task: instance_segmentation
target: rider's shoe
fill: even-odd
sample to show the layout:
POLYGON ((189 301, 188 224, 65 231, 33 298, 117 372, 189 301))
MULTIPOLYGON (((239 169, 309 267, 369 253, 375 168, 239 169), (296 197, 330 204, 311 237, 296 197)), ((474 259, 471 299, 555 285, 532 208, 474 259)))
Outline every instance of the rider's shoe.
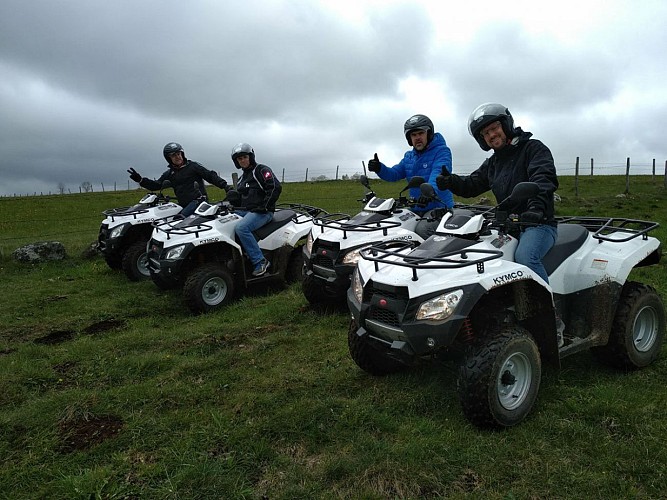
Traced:
POLYGON ((267 259, 263 259, 261 262, 256 265, 252 273, 252 276, 257 277, 258 277, 266 273, 270 265, 269 261, 267 259))

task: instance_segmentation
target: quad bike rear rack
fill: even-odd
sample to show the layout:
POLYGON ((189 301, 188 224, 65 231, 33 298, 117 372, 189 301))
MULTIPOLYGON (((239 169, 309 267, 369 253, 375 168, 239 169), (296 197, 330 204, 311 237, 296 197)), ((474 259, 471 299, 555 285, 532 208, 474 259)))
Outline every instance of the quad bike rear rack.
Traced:
POLYGON ((646 241, 649 232, 659 227, 659 223, 656 222, 625 218, 586 217, 574 216, 555 217, 558 224, 579 224, 595 234, 591 235, 600 242, 605 241, 615 243, 620 243, 629 241, 640 236, 646 241), (620 233, 628 233, 624 238, 620 233))
POLYGON ((319 216, 328 215, 328 213, 322 208, 304 204, 294 203, 280 203, 276 205, 276 210, 291 210, 295 212, 295 216, 293 218, 294 224, 301 224, 309 222, 319 216))

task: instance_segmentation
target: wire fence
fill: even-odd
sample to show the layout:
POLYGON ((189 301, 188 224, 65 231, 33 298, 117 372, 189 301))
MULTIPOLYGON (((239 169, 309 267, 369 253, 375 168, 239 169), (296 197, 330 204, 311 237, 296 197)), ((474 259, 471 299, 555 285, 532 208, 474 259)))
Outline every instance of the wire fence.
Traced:
MULTIPOLYGON (((627 179, 632 175, 643 175, 662 176, 665 187, 667 187, 667 159, 664 163, 664 167, 656 164, 656 158, 649 162, 631 162, 629 156, 624 163, 614 162, 595 162, 593 158, 589 161, 581 161, 578 156, 570 167, 556 161, 558 176, 573 176, 577 178, 581 176, 608 175, 625 175, 627 179)), ((304 170, 290 169, 276 169, 275 174, 283 183, 296 182, 315 182, 337 180, 353 180, 367 174, 365 163, 361 162, 360 167, 356 170, 348 168, 342 170, 339 165, 334 168, 324 167, 309 167, 304 170)), ((52 191, 35 191, 31 193, 14 193, 10 195, 0 195, 0 199, 4 198, 97 192, 109 192, 135 190, 139 185, 128 179, 120 182, 105 183, 101 182, 96 184, 86 181, 72 189, 61 183, 52 191)), ((455 169, 456 173, 465 174, 473 172, 480 164, 456 164, 455 169)), ((234 177, 238 174, 234 173, 230 177, 234 177)))

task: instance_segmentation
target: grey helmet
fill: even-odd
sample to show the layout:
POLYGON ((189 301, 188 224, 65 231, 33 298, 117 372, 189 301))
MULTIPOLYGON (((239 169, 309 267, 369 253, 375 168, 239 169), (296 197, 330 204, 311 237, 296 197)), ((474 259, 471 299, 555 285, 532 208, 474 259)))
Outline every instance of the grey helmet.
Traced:
POLYGON ((239 143, 233 147, 231 153, 231 157, 236 168, 239 169, 241 168, 237 161, 237 157, 245 155, 249 155, 250 159, 250 163, 252 166, 256 166, 254 150, 248 143, 239 143))
POLYGON ((468 121, 468 128, 469 132, 475 139, 484 151, 488 151, 491 149, 481 135, 483 128, 496 121, 499 121, 508 140, 514 137, 515 133, 514 120, 508 108, 501 104, 497 103, 484 103, 475 108, 470 115, 468 121))
POLYGON ((410 136, 410 132, 417 130, 423 130, 427 131, 427 143, 430 143, 434 134, 434 126, 431 120, 426 115, 416 114, 409 118, 404 125, 404 134, 409 145, 412 146, 412 142, 410 136))
POLYGON ((170 142, 164 146, 163 150, 163 154, 166 161, 171 164, 170 160, 169 155, 177 152, 182 152, 183 160, 186 161, 185 153, 184 152, 183 147, 179 144, 175 142, 170 142))

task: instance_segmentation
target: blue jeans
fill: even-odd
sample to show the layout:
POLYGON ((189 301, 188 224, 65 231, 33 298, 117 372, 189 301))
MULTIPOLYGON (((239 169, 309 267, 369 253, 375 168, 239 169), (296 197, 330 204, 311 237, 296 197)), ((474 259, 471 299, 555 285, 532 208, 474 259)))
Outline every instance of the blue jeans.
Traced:
POLYGON ((524 265, 540 276, 545 282, 549 283, 547 274, 542 262, 543 258, 554 245, 557 237, 557 228, 552 225, 540 225, 526 228, 520 235, 519 242, 515 252, 515 261, 520 264, 524 265))
POLYGON ((203 200, 196 199, 187 204, 185 207, 183 207, 180 213, 183 217, 187 217, 191 215, 195 212, 196 209, 202 201, 203 200))
POLYGON ((257 241, 251 232, 269 223, 274 216, 271 212, 264 214, 239 210, 234 212, 244 218, 236 225, 235 232, 239 239, 242 246, 249 258, 255 268, 264 258, 257 241))

